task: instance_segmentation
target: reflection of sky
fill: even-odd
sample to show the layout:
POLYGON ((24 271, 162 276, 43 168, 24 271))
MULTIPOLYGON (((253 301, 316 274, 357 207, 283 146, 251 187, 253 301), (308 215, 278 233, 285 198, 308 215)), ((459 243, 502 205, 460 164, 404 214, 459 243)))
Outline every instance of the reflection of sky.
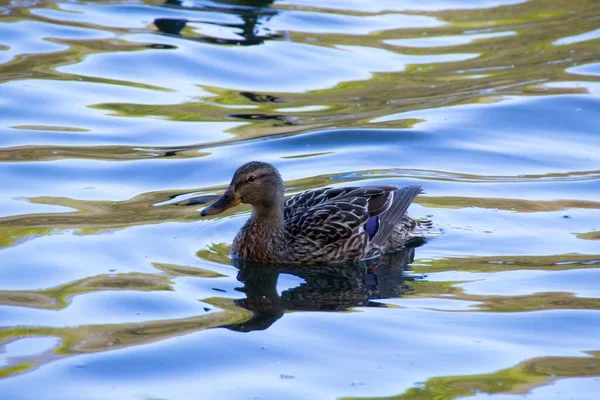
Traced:
MULTIPOLYGON (((549 255, 574 253, 589 254, 598 254, 598 242, 593 240, 580 240, 574 232, 584 232, 590 230, 595 226, 600 226, 600 210, 571 209, 556 211, 521 213, 510 210, 498 210, 489 206, 486 208, 470 207, 451 210, 439 208, 421 209, 417 206, 412 206, 410 213, 415 216, 431 214, 436 225, 447 228, 442 240, 434 240, 418 250, 419 257, 470 257, 476 248, 479 256, 497 257, 515 255, 549 255), (573 218, 562 218, 567 213, 573 218)), ((524 185, 519 188, 489 184, 485 191, 477 194, 483 198, 487 193, 492 199, 514 198, 518 195, 517 191, 521 189, 522 197, 529 196, 529 190, 535 185, 524 185)), ((453 281, 470 280, 467 276, 472 276, 468 272, 443 275, 429 275, 428 279, 453 281)), ((547 188, 547 199, 555 199, 557 193, 569 192, 569 188, 578 186, 574 185, 556 185, 554 191, 550 192, 551 188, 547 188)), ((461 259, 451 260, 449 269, 461 271, 461 259)), ((424 186, 428 193, 436 193, 436 187, 425 182, 424 186)), ((589 188, 588 198, 593 198, 593 192, 598 190, 597 184, 589 188)), ((511 286, 503 280, 501 284, 511 286)), ((462 196, 458 189, 456 196, 462 196)), ((491 288, 489 294, 496 293, 491 288)), ((574 287, 565 283, 565 287, 574 287)), ((587 290, 590 286, 582 286, 587 290)), ((594 260, 598 256, 591 256, 594 260)))
POLYGON ((31 203, 25 200, 26 199, 13 198, 2 196, 0 199, 0 217, 6 217, 14 215, 37 213, 62 213, 75 211, 74 209, 67 207, 55 205, 41 204, 31 203))
POLYGON ((297 6, 316 7, 326 9, 343 10, 361 12, 369 12, 374 13, 386 11, 429 11, 450 10, 481 9, 518 4, 526 2, 528 0, 422 0, 418 1, 410 0, 381 0, 375 1, 353 0, 338 0, 329 2, 325 2, 318 0, 282 0, 277 3, 284 5, 297 6))
POLYGON ((375 300, 370 300, 377 302, 407 308, 418 308, 436 310, 459 311, 473 311, 476 306, 481 303, 474 301, 468 301, 452 299, 430 298, 414 298, 404 298, 375 300))
MULTIPOLYGON (((436 173, 421 175, 420 179, 429 178, 428 187, 437 187, 437 194, 467 196, 485 192, 493 193, 501 182, 493 178, 498 175, 512 177, 505 185, 502 197, 543 199, 572 198, 596 200, 598 180, 592 179, 597 168, 597 146, 596 101, 588 95, 517 98, 494 104, 450 107, 401 114, 393 118, 425 118, 415 129, 395 130, 333 130, 273 138, 269 140, 252 140, 201 149, 211 154, 205 157, 178 159, 168 163, 161 159, 136 160, 125 163, 107 163, 102 161, 69 159, 45 163, 27 163, 9 164, 4 167, 4 173, 17 183, 5 189, 14 196, 32 196, 40 192, 76 198, 98 198, 125 199, 147 191, 228 184, 235 166, 230 164, 233 157, 237 165, 253 160, 260 154, 260 159, 276 164, 286 180, 352 171, 402 169, 433 171, 458 171, 464 174, 474 174, 476 180, 483 181, 475 187, 466 180, 462 185, 459 175, 448 182, 435 180, 436 173), (585 171, 568 179, 526 179, 521 175, 534 174, 564 173, 570 171, 585 171), (52 176, 51 180, 40 181, 37 190, 31 190, 27 176, 52 176), (536 110, 551 110, 543 120, 529 118, 536 110), (326 153, 309 159, 285 157, 307 154, 326 153), (578 141, 564 134, 565 130, 577 132, 578 141), (535 137, 522 134, 524 128, 536 133, 535 137), (89 186, 96 187, 95 191, 81 190, 89 186), (73 177, 86 177, 80 184, 73 177), (504 166, 498 171, 498 162, 504 166)), ((146 141, 175 140, 185 143, 204 142, 207 138, 224 136, 225 122, 177 122, 129 118, 132 125, 127 126, 116 117, 96 117, 82 114, 80 118, 98 118, 99 131, 114 129, 130 135, 121 139, 125 142, 142 143, 146 141)), ((86 137, 89 133, 79 133, 68 140, 77 141, 79 136, 86 137)), ((64 133, 49 132, 48 137, 60 138, 64 133)))
POLYGON ((516 35, 516 32, 510 31, 505 31, 503 32, 473 34, 467 34, 459 36, 445 36, 425 37, 405 39, 397 39, 385 40, 384 43, 397 46, 412 47, 420 48, 437 47, 457 46, 471 43, 477 40, 487 39, 501 37, 516 35))
MULTIPOLYGON (((60 3, 60 10, 46 9, 33 9, 31 13, 50 19, 65 22, 73 22, 117 28, 146 28, 157 18, 185 19, 191 21, 225 26, 235 24, 243 24, 240 16, 229 13, 204 11, 198 8, 193 9, 164 7, 154 7, 146 5, 120 5, 78 4, 60 3)), ((395 29, 428 28, 438 27, 447 24, 434 17, 428 16, 399 14, 395 13, 368 16, 361 16, 294 10, 274 10, 274 16, 268 20, 268 26, 272 30, 319 33, 333 33, 355 35, 360 35, 378 31, 395 29)))
MULTIPOLYGON (((115 270, 119 273, 159 273, 153 262, 212 268, 229 276, 216 279, 172 277, 173 292, 109 291, 76 296, 65 310, 56 311, 0 306, 0 320, 11 323, 53 326, 130 322, 205 315, 203 299, 210 297, 242 298, 234 267, 208 263, 195 254, 214 243, 229 243, 248 215, 245 207, 229 218, 176 223, 166 218, 148 225, 122 226, 155 206, 131 201, 131 214, 111 215, 113 203, 150 192, 194 190, 228 183, 237 165, 258 158, 274 163, 287 181, 329 175, 317 184, 346 185, 350 176, 371 184, 422 184, 426 191, 409 210, 414 217, 429 216, 446 233, 417 250, 417 257, 435 260, 447 257, 454 272, 429 274, 429 280, 470 280, 460 285, 467 293, 482 295, 520 295, 552 290, 597 298, 598 270, 575 265, 571 271, 515 271, 492 273, 460 273, 460 259, 472 256, 551 255, 572 253, 597 254, 598 241, 580 239, 576 235, 600 227, 599 209, 542 209, 559 199, 598 201, 598 99, 587 94, 496 98, 498 103, 452 106, 454 93, 444 92, 444 76, 425 68, 435 83, 410 69, 407 74, 378 76, 382 81, 363 82, 378 72, 402 72, 411 64, 430 64, 475 59, 475 68, 461 64, 464 73, 489 74, 490 82, 520 73, 508 60, 472 54, 406 55, 400 48, 372 48, 381 44, 379 36, 359 37, 374 32, 418 28, 434 35, 437 26, 451 27, 439 18, 398 13, 420 9, 484 8, 517 3, 509 0, 338 1, 292 0, 277 3, 388 13, 364 15, 282 9, 259 27, 290 32, 340 34, 331 47, 318 46, 320 36, 309 44, 287 41, 284 35, 251 48, 195 42, 157 33, 154 18, 194 18, 183 35, 236 36, 243 19, 234 13, 202 11, 203 1, 184 2, 195 10, 132 4, 60 3, 56 9, 30 9, 35 16, 53 22, 0 23, 4 60, 23 55, 64 51, 72 40, 92 40, 90 47, 74 46, 75 65, 42 60, 43 75, 38 79, 11 80, 0 85, 0 146, 79 146, 51 161, 14 161, 2 163, 1 215, 71 210, 60 206, 27 203, 15 197, 55 196, 83 200, 80 204, 108 214, 92 217, 113 226, 82 232, 67 223, 46 236, 34 237, 47 226, 32 216, 30 236, 1 251, 2 290, 49 288, 115 270), (255 108, 255 113, 316 113, 319 118, 337 117, 356 106, 357 128, 329 129, 216 144, 174 157, 111 161, 93 160, 98 145, 133 146, 157 155, 163 147, 205 144, 234 138, 230 130, 252 122, 229 118, 222 107, 255 108), (402 113, 406 96, 402 84, 436 88, 446 106, 402 113), (255 102, 228 89, 256 90, 260 94, 287 92, 274 102, 255 102), (444 196, 477 204, 460 208, 439 208, 427 203, 444 196), (537 213, 511 210, 509 200, 535 202, 537 213), (392 129, 402 119, 422 120, 409 129, 392 129), (172 44, 169 50, 149 49, 147 44, 172 44), (295 96, 310 90, 330 89, 338 85, 339 90, 295 96), (163 117, 182 113, 191 119, 173 120, 163 117), (372 82, 384 93, 364 92, 372 82), (90 25, 107 30, 71 27, 67 24, 90 25), (492 209, 494 200, 508 207, 501 210, 492 209), (360 106, 374 107, 363 117, 360 106), (354 84, 364 98, 354 98, 354 84), (387 88, 384 79, 399 79, 387 88), (138 83, 155 88, 133 87, 138 83)), ((266 331, 243 334, 217 329, 126 349, 68 358, 1 382, 0 398, 43 398, 50 392, 61 400, 79 399, 82 392, 91 398, 237 398, 243 395, 291 400, 341 396, 390 396, 434 376, 489 373, 513 366, 527 358, 554 355, 580 356, 582 350, 598 348, 599 311, 579 310, 495 314, 475 311, 473 301, 405 298, 385 301, 406 309, 361 309, 346 313, 289 313, 266 331), (296 379, 280 379, 283 373, 296 379)), ((418 36, 389 43, 415 47, 454 46, 515 33, 478 30, 455 36, 418 36)), ((55 345, 54 339, 44 342, 20 341, 5 347, 0 363, 14 356, 43 352, 55 345)), ((582 82, 548 82, 546 88, 584 88, 597 95, 599 84, 571 75, 582 82)), ((569 74, 599 75, 598 63, 570 68, 569 74)), ((297 276, 283 275, 278 282, 278 291, 302 284, 297 276)), ((597 31, 558 40, 579 43, 597 31)), ((462 81, 484 97, 486 87, 462 81)), ((384 37, 401 38, 407 36, 393 31, 384 37)))
POLYGON ((123 37, 131 42, 144 43, 158 43, 178 46, 173 51, 150 49, 140 52, 127 52, 96 54, 86 57, 81 63, 59 68, 60 72, 154 85, 161 85, 193 95, 198 89, 196 85, 216 86, 241 90, 279 92, 300 92, 330 88, 344 81, 369 79, 374 72, 399 72, 404 70, 408 64, 424 64, 459 61, 477 57, 479 54, 405 55, 382 49, 360 46, 340 46, 330 48, 307 44, 275 41, 267 42, 260 46, 219 46, 169 37, 144 34, 123 37), (144 73, 140 74, 139 65, 144 65, 144 73), (295 79, 289 79, 291 73, 295 79))
POLYGON ((152 292, 130 290, 126 291, 107 291, 87 293, 84 295, 74 296, 71 300, 68 307, 58 312, 54 310, 33 309, 21 307, 0 306, 0 321, 11 321, 11 324, 25 326, 66 326, 102 324, 111 324, 192 317, 207 314, 203 307, 208 305, 193 298, 188 297, 179 292, 171 291, 156 291, 152 292))
POLYGON ((101 4, 87 3, 83 4, 71 3, 59 3, 59 9, 37 8, 31 10, 32 14, 53 20, 65 22, 79 23, 118 28, 145 28, 150 26, 156 18, 179 18, 200 20, 204 22, 220 24, 233 24, 242 22, 241 18, 233 14, 210 12, 196 9, 190 10, 183 8, 160 7, 138 4, 101 4))
MULTIPOLYGON (((339 46, 335 48, 288 42, 269 42, 251 49, 232 46, 218 46, 160 35, 139 33, 121 36, 121 40, 143 44, 161 44, 176 47, 167 51, 154 49, 132 52, 112 52, 88 55, 81 63, 59 67, 60 72, 168 87, 192 95, 197 91, 196 84, 255 91, 288 92, 300 92, 330 88, 342 82, 369 79, 375 72, 399 72, 405 70, 407 64, 426 64, 466 60, 478 54, 452 54, 421 56, 403 55, 382 49, 354 46, 339 46), (140 74, 139 65, 144 65, 144 73, 140 74), (296 79, 288 79, 291 72, 296 79)), ((199 35, 206 34, 237 40, 242 22, 240 15, 223 12, 210 12, 197 8, 156 7, 144 5, 79 4, 61 3, 58 10, 48 9, 32 9, 34 14, 58 21, 122 28, 151 28, 155 18, 180 18, 190 21, 190 28, 199 35)), ((361 35, 377 31, 397 29, 437 27, 446 24, 434 17, 418 15, 388 14, 361 16, 294 10, 282 10, 260 23, 270 30, 361 35)))
MULTIPOLYGON (((246 124, 246 122, 229 121, 219 122, 193 122, 179 123, 160 118, 135 118, 92 107, 106 103, 146 105, 171 105, 195 99, 177 92, 159 91, 128 86, 76 81, 32 80, 23 80, 0 83, 0 95, 4 98, 3 105, 5 112, 0 114, 0 143, 5 146, 18 146, 26 143, 49 144, 108 145, 124 144, 165 145, 169 143, 193 143, 199 140, 211 142, 230 138, 234 136, 225 132, 229 129, 246 124), (23 103, 36 108, 36 113, 32 115, 29 108, 23 108, 23 103), (85 132, 69 131, 63 128, 74 128, 85 132), (15 131, 16 126, 20 130, 18 135, 15 131), (46 127, 36 130, 35 126, 46 127)), ((205 96, 209 94, 198 88, 196 96, 205 96)))
MULTIPOLYGON (((199 234, 198 226, 193 224, 161 223, 163 224, 135 226, 128 229, 110 229, 90 234, 81 234, 76 231, 61 231, 25 242, 18 245, 2 249, 0 265, 3 275, 2 290, 36 290, 55 287, 86 278, 107 274, 114 269, 116 274, 139 273, 155 274, 161 272, 152 266, 152 262, 165 262, 193 266, 198 265, 199 259, 194 255, 197 250, 205 246, 209 240, 230 240, 229 235, 217 230, 209 237, 199 234), (39 254, 45 255, 40 259, 39 254)), ((167 296, 168 308, 157 307, 157 311, 164 314, 177 313, 181 310, 195 310, 196 299, 211 297, 212 287, 223 287, 222 280, 189 278, 202 287, 182 289, 177 285, 175 293, 154 292, 158 297, 147 296, 146 301, 150 303, 162 301, 163 296, 167 296), (181 308, 176 304, 180 300, 184 301, 181 308)), ((98 292, 101 296, 90 303, 85 303, 86 294, 77 298, 79 310, 85 310, 84 303, 91 306, 96 302, 100 305, 110 301, 115 292, 98 292)), ((233 266, 217 272, 235 274, 233 266)), ((123 302, 133 301, 137 292, 132 292, 133 298, 123 297, 123 302)), ((235 281, 226 284, 232 287, 239 284, 235 281)), ((88 321, 96 317, 89 315, 88 321)), ((214 269, 214 265, 208 267, 214 269)))
POLYGON ((6 22, 0 23, 0 46, 6 46, 9 48, 4 50, 0 47, 0 64, 8 62, 18 56, 28 54, 37 54, 63 51, 69 49, 68 45, 50 41, 47 39, 72 40, 107 39, 115 36, 108 32, 84 28, 65 26, 43 22, 35 21, 19 21, 17 22, 6 22))
POLYGON ((600 298, 600 290, 598 286, 600 279, 600 269, 576 269, 561 271, 538 271, 525 270, 488 273, 454 272, 444 272, 428 274, 428 281, 470 281, 466 283, 455 284, 454 286, 462 288, 467 295, 475 295, 520 296, 548 292, 567 292, 583 298, 600 298))
MULTIPOLYGON (((600 378, 571 378, 560 380, 544 386, 534 388, 525 394, 495 394, 492 396, 482 393, 474 396, 462 397, 462 400, 543 400, 564 398, 582 400, 597 400, 600 389, 600 378)), ((598 362, 590 360, 589 363, 592 364, 598 362)))
POLYGON ((582 42, 596 39, 600 38, 600 28, 595 30, 581 34, 567 37, 556 40, 551 44, 558 45, 565 45, 574 44, 582 42))
POLYGON ((59 344, 60 340, 54 337, 41 337, 37 338, 25 338, 12 342, 0 347, 0 368, 1 368, 8 364, 12 359, 31 356, 48 351, 54 348, 59 344))
POLYGON ((78 355, 76 359, 59 360, 40 369, 6 380, 0 388, 0 394, 13 399, 26 388, 32 398, 42 398, 60 385, 68 385, 70 390, 61 391, 60 400, 79 400, 81 393, 86 393, 86 400, 97 400, 111 398, 135 398, 147 393, 156 398, 183 399, 197 398, 199 393, 206 399, 237 399, 249 393, 260 398, 295 400, 339 398, 348 394, 359 397, 379 397, 399 393, 433 376, 453 376, 492 373, 499 369, 514 366, 527 359, 551 355, 561 357, 584 357, 583 349, 594 349, 598 342, 597 333, 600 326, 596 311, 578 310, 517 313, 443 312, 415 309, 387 308, 362 308, 350 313, 289 313, 267 330, 245 334, 220 329, 204 331, 134 347, 99 353, 78 355), (280 375, 289 375, 295 379, 282 379, 280 375), (86 368, 74 368, 75 362, 86 368))
POLYGON ((308 32, 316 34, 332 34, 363 35, 378 31, 383 31, 397 29, 432 28, 442 26, 447 24, 433 17, 416 15, 394 14, 385 14, 370 16, 358 16, 300 11, 284 11, 273 17, 269 24, 272 29, 284 31, 308 32))
POLYGON ((581 75, 600 76, 600 63, 594 63, 590 64, 586 64, 573 67, 567 69, 566 72, 569 73, 574 74, 581 75))
MULTIPOLYGON (((518 97, 506 98, 501 102, 494 104, 475 104, 406 112, 379 118, 371 122, 383 122, 404 119, 419 119, 424 121, 416 124, 417 129, 441 129, 454 134, 448 136, 450 140, 455 142, 455 155, 463 151, 476 153, 513 158, 503 169, 507 173, 521 163, 527 164, 531 162, 537 164, 537 168, 530 164, 532 168, 529 173, 538 168, 538 173, 546 172, 557 167, 556 171, 575 170, 596 170, 597 166, 594 143, 598 143, 600 139, 596 133, 595 106, 597 102, 593 97, 583 95, 569 97, 574 102, 572 107, 553 112, 544 121, 530 118, 528 113, 548 107, 553 103, 566 101, 566 97, 552 96, 541 99, 518 97), (582 140, 575 142, 565 136, 565 131, 575 131, 582 140), (493 122, 486 118, 478 119, 474 116, 483 111, 489 119, 494 113, 493 122), (535 136, 524 134, 524 130, 530 133, 536 132, 535 136), (556 116, 560 114, 564 117, 561 121, 556 116), (555 122, 548 123, 549 119, 555 122)), ((487 169, 485 162, 479 168, 479 174, 487 169)), ((487 172, 497 171, 497 164, 487 172)))

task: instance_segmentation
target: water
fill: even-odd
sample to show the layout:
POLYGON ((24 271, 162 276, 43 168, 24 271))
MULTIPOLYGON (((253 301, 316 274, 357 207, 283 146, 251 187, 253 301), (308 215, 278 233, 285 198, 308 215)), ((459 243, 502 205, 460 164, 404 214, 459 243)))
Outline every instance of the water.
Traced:
POLYGON ((15 1, 0 2, 0 277, 0 399, 35 399, 397 399, 597 399, 600 392, 600 134, 600 3, 592 0, 342 1, 287 0, 283 1, 15 1), (309 188, 350 184, 421 184, 426 190, 409 210, 412 216, 430 218, 445 234, 413 250, 393 254, 374 265, 342 268, 234 267, 227 255, 230 242, 250 211, 243 206, 214 217, 201 218, 196 210, 222 192, 237 166, 256 158, 277 165, 291 194, 309 188))

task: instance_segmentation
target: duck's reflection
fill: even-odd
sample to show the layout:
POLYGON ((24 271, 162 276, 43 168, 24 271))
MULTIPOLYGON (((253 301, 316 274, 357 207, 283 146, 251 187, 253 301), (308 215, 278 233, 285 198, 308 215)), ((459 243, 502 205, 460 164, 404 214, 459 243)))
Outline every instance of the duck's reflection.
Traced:
POLYGON ((237 305, 253 312, 253 317, 244 323, 227 326, 228 329, 245 332, 266 329, 283 316, 285 310, 318 311, 342 311, 352 307, 362 306, 383 307, 383 304, 370 300, 397 297, 413 289, 406 283, 405 272, 414 258, 414 248, 408 248, 384 256, 375 260, 363 262, 359 265, 341 265, 329 266, 267 265, 244 262, 238 260, 233 263, 239 270, 237 278, 244 286, 238 290, 245 293, 246 297, 235 301, 237 305), (279 295, 276 282, 281 274, 290 274, 305 280, 299 286, 285 290, 279 295))
POLYGON ((205 21, 201 19, 194 20, 174 18, 161 18, 155 19, 154 24, 160 32, 191 40, 214 44, 242 45, 247 46, 260 44, 267 40, 277 39, 286 37, 285 34, 273 33, 263 24, 279 12, 270 6, 275 0, 217 0, 203 6, 184 6, 181 0, 166 0, 165 6, 173 8, 184 8, 188 10, 196 10, 204 12, 213 12, 232 15, 237 15, 240 19, 240 23, 228 23, 211 21, 205 21), (182 33, 186 25, 195 23, 203 24, 235 29, 235 38, 218 37, 198 34, 182 33))

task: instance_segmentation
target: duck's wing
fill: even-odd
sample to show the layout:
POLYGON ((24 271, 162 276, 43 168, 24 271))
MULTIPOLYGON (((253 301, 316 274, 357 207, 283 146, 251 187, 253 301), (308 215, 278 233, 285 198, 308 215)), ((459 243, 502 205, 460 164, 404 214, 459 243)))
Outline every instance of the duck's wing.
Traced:
POLYGON ((390 186, 371 186, 359 187, 325 188, 305 191, 295 195, 285 201, 284 217, 286 220, 303 213, 307 210, 315 206, 339 200, 347 201, 347 199, 353 197, 366 198, 369 202, 369 210, 372 216, 380 214, 388 208, 391 204, 390 199, 390 194, 398 187, 389 185, 390 186))
POLYGON ((364 187, 327 188, 301 193, 287 200, 285 205, 284 218, 286 229, 292 236, 300 236, 318 244, 325 246, 338 242, 343 242, 357 235, 363 234, 363 228, 370 217, 379 215, 385 212, 392 204, 393 193, 396 187, 392 186, 366 186, 364 187))

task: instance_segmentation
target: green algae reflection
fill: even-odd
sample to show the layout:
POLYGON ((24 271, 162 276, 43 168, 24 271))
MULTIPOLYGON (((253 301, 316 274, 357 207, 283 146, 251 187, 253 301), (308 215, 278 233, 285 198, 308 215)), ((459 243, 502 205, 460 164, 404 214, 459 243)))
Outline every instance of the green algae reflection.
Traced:
MULTIPOLYGON (((600 351, 589 351, 589 357, 545 357, 528 360, 514 367, 487 374, 443 377, 432 378, 423 383, 421 387, 412 388, 401 394, 396 396, 360 398, 362 400, 451 400, 481 393, 492 394, 524 394, 534 388, 550 383, 559 379, 582 377, 593 377, 600 376, 600 351)), ((359 398, 345 398, 343 400, 359 400, 359 398)))

